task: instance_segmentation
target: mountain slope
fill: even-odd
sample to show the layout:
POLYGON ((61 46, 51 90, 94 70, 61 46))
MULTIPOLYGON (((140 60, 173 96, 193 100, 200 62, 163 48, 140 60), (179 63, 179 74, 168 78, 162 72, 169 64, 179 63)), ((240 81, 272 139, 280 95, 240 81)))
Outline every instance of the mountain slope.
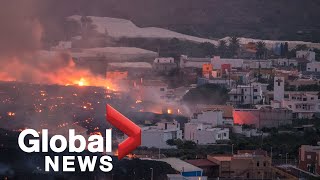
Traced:
POLYGON ((63 25, 64 17, 70 16, 76 14, 90 16, 111 17, 127 19, 132 21, 140 27, 161 27, 182 33, 207 38, 221 38, 226 36, 235 35, 246 37, 264 39, 299 40, 308 41, 315 41, 320 42, 320 1, 318 0, 133 0, 50 0, 32 0, 37 2, 38 11, 37 12, 45 27, 47 35, 57 36, 63 34, 63 25))

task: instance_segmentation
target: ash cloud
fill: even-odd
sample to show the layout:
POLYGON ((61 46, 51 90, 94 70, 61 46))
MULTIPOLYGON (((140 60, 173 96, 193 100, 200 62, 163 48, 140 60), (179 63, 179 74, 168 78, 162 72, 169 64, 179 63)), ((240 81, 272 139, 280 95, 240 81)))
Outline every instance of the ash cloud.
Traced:
POLYGON ((40 48, 41 46, 42 28, 40 23, 36 16, 38 7, 36 1, 32 0, 25 1, 11 0, 5 0, 1 1, 0 12, 0 22, 1 26, 0 31, 0 57, 9 57, 16 56, 31 52, 40 48))
MULTIPOLYGON (((0 22, 1 26, 0 31, 0 81, 20 81, 36 83, 57 84, 65 85, 68 84, 76 84, 80 79, 85 78, 88 83, 87 85, 98 86, 104 85, 105 83, 103 78, 94 76, 89 70, 83 69, 77 69, 68 52, 60 52, 40 51, 42 48, 42 40, 44 33, 39 14, 43 14, 42 10, 47 8, 45 1, 33 0, 22 1, 18 0, 6 0, 1 1, 0 12, 0 22), (95 82, 92 84, 88 82, 95 82)), ((50 21, 45 23, 51 23, 50 21)), ((52 24, 56 24, 53 21, 52 24)))

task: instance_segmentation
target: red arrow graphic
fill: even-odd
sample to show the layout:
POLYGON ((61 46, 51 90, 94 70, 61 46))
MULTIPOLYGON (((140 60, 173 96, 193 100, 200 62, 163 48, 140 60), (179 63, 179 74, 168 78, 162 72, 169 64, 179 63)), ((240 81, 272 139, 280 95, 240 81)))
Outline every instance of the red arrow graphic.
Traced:
POLYGON ((125 141, 121 142, 118 146, 118 159, 120 160, 141 145, 141 128, 124 116, 119 112, 109 105, 107 105, 106 108, 107 115, 106 117, 107 119, 110 123, 121 131, 125 133, 128 137, 125 141))

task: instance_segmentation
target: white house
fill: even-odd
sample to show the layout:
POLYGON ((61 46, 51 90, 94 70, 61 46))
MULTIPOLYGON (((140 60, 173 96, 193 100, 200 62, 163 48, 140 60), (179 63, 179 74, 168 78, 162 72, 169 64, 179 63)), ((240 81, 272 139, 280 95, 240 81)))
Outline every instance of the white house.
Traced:
POLYGON ((187 140, 192 141, 198 144, 203 145, 209 144, 213 144, 217 143, 217 140, 229 140, 229 129, 225 128, 214 128, 210 125, 202 123, 194 123, 190 122, 192 123, 187 123, 185 124, 185 128, 184 139, 187 140))
POLYGON ((158 57, 160 58, 155 58, 154 63, 165 63, 163 64, 168 63, 174 63, 174 58, 170 57, 158 57))
POLYGON ((191 120, 191 122, 198 123, 210 124, 210 125, 214 127, 224 125, 223 112, 224 111, 218 110, 209 110, 207 111, 203 111, 199 113, 194 114, 194 116, 191 120))
POLYGON ((307 69, 305 69, 309 72, 320 72, 320 62, 309 62, 311 63, 307 63, 307 69))
POLYGON ((177 64, 175 63, 174 58, 170 57, 163 57, 159 58, 155 58, 154 62, 153 63, 153 68, 156 72, 167 73, 168 73, 173 70, 177 68, 177 64))
POLYGON ((273 66, 278 67, 297 67, 298 65, 298 61, 295 59, 287 59, 283 58, 285 59, 273 59, 271 60, 273 64, 273 66))
POLYGON ((268 60, 243 60, 244 63, 243 68, 248 69, 257 69, 261 68, 266 69, 272 68, 272 61, 268 60))
POLYGON ((158 123, 157 126, 143 127, 142 130, 142 134, 141 139, 142 141, 141 146, 147 147, 151 148, 151 147, 167 149, 165 148, 175 148, 174 146, 170 146, 167 144, 167 140, 174 139, 182 139, 182 131, 180 128, 180 124, 176 122, 166 122, 162 123, 158 123))
POLYGON ((236 82, 235 81, 231 79, 219 78, 210 78, 212 79, 206 78, 198 78, 198 85, 210 84, 214 84, 226 87, 226 88, 230 88, 235 87, 236 82))
POLYGON ((180 68, 195 68, 202 69, 203 65, 203 64, 207 64, 211 62, 211 58, 194 58, 183 55, 181 55, 180 60, 180 68))
POLYGON ((282 106, 287 108, 293 111, 293 118, 301 119, 304 118, 308 119, 312 118, 315 114, 320 112, 320 101, 319 97, 318 92, 289 92, 291 93, 287 93, 286 92, 287 96, 282 102, 282 106))
POLYGON ((245 105, 250 105, 259 104, 262 100, 263 102, 263 93, 267 91, 267 84, 256 83, 252 83, 248 85, 240 85, 235 88, 232 89, 229 93, 229 103, 236 105, 240 104, 245 105))
POLYGON ((315 52, 311 51, 297 51, 296 54, 296 58, 301 58, 309 60, 310 62, 315 61, 315 52))
POLYGON ((165 83, 161 81, 155 80, 142 80, 142 83, 136 85, 135 89, 139 92, 138 95, 137 99, 144 101, 155 102, 166 102, 168 98, 167 99, 168 91, 168 85, 165 83))
POLYGON ((65 50, 73 48, 72 47, 72 42, 70 41, 59 41, 57 46, 52 47, 51 49, 54 50, 65 50))
POLYGON ((244 60, 242 59, 230 59, 220 58, 220 56, 214 56, 211 60, 211 64, 212 64, 214 69, 221 69, 221 66, 224 64, 230 64, 231 68, 243 68, 244 60))

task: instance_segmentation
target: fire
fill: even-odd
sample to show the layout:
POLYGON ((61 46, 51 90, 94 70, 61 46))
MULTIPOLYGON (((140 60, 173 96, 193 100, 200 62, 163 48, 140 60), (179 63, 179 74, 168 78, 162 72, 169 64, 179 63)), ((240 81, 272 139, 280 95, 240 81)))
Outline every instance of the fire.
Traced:
POLYGON ((8 114, 7 112, 8 116, 15 116, 15 113, 13 112, 8 112, 8 114))
POLYGON ((84 79, 82 77, 78 83, 79 86, 85 86, 85 84, 86 84, 84 79))
POLYGON ((142 103, 142 100, 138 100, 137 99, 136 104, 142 103))
POLYGON ((0 67, 0 81, 22 81, 43 84, 41 83, 50 84, 56 84, 66 86, 74 85, 81 86, 92 86, 103 87, 107 89, 116 91, 119 90, 118 86, 106 79, 102 76, 92 74, 89 69, 81 69, 77 68, 73 60, 70 58, 66 64, 65 59, 61 58, 61 54, 57 53, 49 57, 39 58, 38 56, 31 54, 29 58, 35 61, 36 65, 29 63, 20 63, 25 61, 16 57, 10 59, 10 63, 6 63, 5 66, 0 67), (24 74, 31 74, 33 79, 26 79, 24 74), (9 69, 15 69, 14 73, 9 69))
POLYGON ((172 114, 172 110, 170 109, 168 109, 167 112, 168 114, 172 114))

